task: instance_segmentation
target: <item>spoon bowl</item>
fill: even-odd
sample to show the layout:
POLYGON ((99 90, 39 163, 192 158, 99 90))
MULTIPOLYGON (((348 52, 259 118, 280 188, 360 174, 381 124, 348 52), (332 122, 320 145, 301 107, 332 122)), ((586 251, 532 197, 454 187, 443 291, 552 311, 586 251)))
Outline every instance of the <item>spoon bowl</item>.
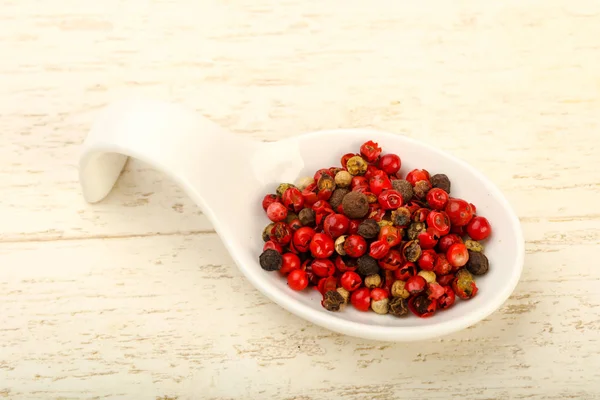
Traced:
POLYGON ((375 130, 357 129, 340 129, 314 132, 288 138, 280 141, 263 143, 230 133, 195 113, 172 104, 146 100, 127 100, 108 107, 98 119, 85 140, 80 159, 80 180, 85 199, 92 203, 102 200, 110 191, 117 179, 128 157, 137 158, 164 172, 179 184, 208 217, 234 261, 249 281, 266 296, 287 310, 311 322, 336 332, 363 338, 390 341, 416 341, 442 336, 471 326, 491 314, 507 300, 519 280, 523 268, 524 242, 519 220, 498 188, 473 167, 445 152, 404 136, 375 130), (479 214, 487 217, 493 228, 493 234, 486 242, 486 254, 490 261, 490 270, 486 275, 475 278, 480 292, 470 301, 459 301, 451 308, 426 319, 409 316, 404 318, 360 312, 349 306, 337 313, 326 311, 321 305, 321 294, 315 290, 296 292, 287 287, 286 280, 277 273, 264 271, 257 262, 262 249, 262 231, 269 222, 260 204, 265 194, 274 192, 279 183, 292 183, 302 176, 311 176, 319 169, 339 165, 342 154, 356 151, 366 140, 374 140, 386 152, 398 154, 402 160, 402 174, 414 168, 422 168, 434 173, 446 173, 452 182, 452 194, 476 205, 479 214))

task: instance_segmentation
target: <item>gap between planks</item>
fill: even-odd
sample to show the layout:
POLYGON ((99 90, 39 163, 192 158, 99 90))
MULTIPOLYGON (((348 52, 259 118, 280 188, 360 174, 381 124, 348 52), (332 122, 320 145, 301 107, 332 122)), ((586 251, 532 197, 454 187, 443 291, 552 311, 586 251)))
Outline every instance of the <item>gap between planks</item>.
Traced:
POLYGON ((185 236, 208 235, 218 234, 213 230, 191 230, 187 231, 163 232, 153 232, 133 234, 98 235, 78 236, 39 237, 33 238, 14 238, 0 239, 0 244, 19 243, 53 242, 54 241, 70 241, 93 240, 104 240, 138 238, 154 237, 173 236, 185 236))

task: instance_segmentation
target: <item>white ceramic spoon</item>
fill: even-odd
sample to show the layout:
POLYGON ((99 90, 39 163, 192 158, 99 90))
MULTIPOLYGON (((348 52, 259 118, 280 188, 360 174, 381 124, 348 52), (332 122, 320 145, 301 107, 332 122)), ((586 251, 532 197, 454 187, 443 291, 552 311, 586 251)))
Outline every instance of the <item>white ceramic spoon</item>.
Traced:
POLYGON ((478 171, 453 156, 404 136, 371 130, 346 129, 314 132, 271 143, 256 142, 241 136, 232 134, 193 112, 168 103, 144 100, 127 100, 108 107, 94 125, 85 141, 80 161, 80 178, 84 197, 89 202, 98 202, 108 194, 116 181, 128 156, 139 159, 164 172, 180 185, 210 220, 236 264, 251 283, 269 298, 287 310, 307 320, 336 332, 364 338, 391 341, 412 341, 442 336, 467 327, 483 319, 503 304, 513 291, 521 275, 524 253, 524 242, 519 220, 500 191, 478 171), (433 318, 422 319, 411 316, 404 318, 360 312, 350 307, 336 313, 325 310, 320 304, 321 296, 316 290, 292 291, 278 273, 266 272, 259 267, 258 258, 262 250, 262 230, 269 222, 261 206, 263 195, 272 192, 280 182, 294 182, 301 176, 312 176, 317 169, 338 165, 341 155, 356 151, 366 140, 375 140, 385 151, 400 154, 403 173, 414 168, 424 168, 433 173, 446 173, 452 181, 452 195, 466 199, 476 205, 479 214, 487 217, 493 226, 493 235, 486 242, 486 253, 490 261, 490 270, 485 276, 476 278, 480 293, 470 301, 458 301, 451 309, 436 313, 433 318))

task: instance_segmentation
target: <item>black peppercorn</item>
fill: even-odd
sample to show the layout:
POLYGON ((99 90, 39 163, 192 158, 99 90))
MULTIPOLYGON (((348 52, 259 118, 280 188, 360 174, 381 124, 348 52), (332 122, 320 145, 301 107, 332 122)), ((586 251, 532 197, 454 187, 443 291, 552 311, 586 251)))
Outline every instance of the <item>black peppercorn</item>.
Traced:
POLYGON ((357 233, 366 239, 372 239, 377 237, 380 231, 380 227, 378 223, 373 219, 366 219, 359 224, 357 233))
POLYGON ((407 300, 403 298, 399 297, 394 297, 396 298, 391 299, 389 303, 389 308, 388 313, 398 317, 403 316, 407 316, 408 312, 407 300))
POLYGON ((394 225, 400 227, 404 227, 409 225, 410 223, 411 212, 410 211, 407 207, 401 207, 396 210, 392 211, 391 216, 391 220, 394 225))
POLYGON ((305 208, 300 211, 298 216, 300 221, 303 226, 308 226, 310 227, 315 225, 315 213, 313 209, 309 208, 305 208))
POLYGON ((414 194, 418 199, 423 200, 426 198, 428 192, 431 190, 432 186, 430 182, 425 180, 420 180, 422 181, 417 181, 413 190, 414 190, 414 194))
POLYGON ((451 183, 447 175, 443 174, 436 174, 432 176, 430 180, 433 188, 439 188, 445 190, 449 195, 451 187, 451 183))
POLYGON ((410 262, 417 262, 417 261, 421 255, 422 251, 418 241, 416 240, 411 240, 405 244, 403 248, 403 252, 402 252, 405 259, 410 262))
POLYGON ((261 254, 259 258, 259 262, 262 268, 267 271, 274 271, 279 270, 282 266, 283 260, 282 256, 278 251, 271 249, 267 249, 261 254))
POLYGON ((339 311, 344 304, 345 304, 345 300, 343 296, 339 292, 334 290, 326 291, 324 298, 322 302, 323 307, 330 311, 339 311))
POLYGON ((262 237, 264 242, 266 242, 270 240, 270 236, 272 228, 274 227, 274 223, 269 223, 264 229, 262 233, 262 237))
POLYGON ((403 180, 402 179, 398 180, 393 180, 392 183, 393 188, 401 194, 403 201, 403 203, 408 203, 412 198, 414 194, 413 188, 411 184, 407 180, 403 180))
POLYGON ((333 192, 329 200, 331 206, 333 210, 337 210, 337 209, 342 203, 344 196, 350 192, 348 189, 342 188, 338 188, 333 191, 333 192))
POLYGON ((357 272, 362 275, 365 276, 373 275, 378 273, 380 268, 376 260, 368 255, 363 255, 357 259, 357 266, 358 264, 357 272))
POLYGON ((419 222, 413 222, 409 227, 407 233, 409 240, 415 240, 420 233, 425 232, 427 228, 426 227, 425 223, 419 222))
POLYGON ((482 275, 488 272, 489 266, 489 262, 487 257, 482 253, 477 251, 473 251, 469 250, 468 252, 469 256, 466 266, 467 270, 474 275, 482 275))
POLYGON ((366 195, 362 193, 356 192, 350 192, 344 196, 342 202, 343 212, 348 218, 355 219, 363 218, 367 214, 369 210, 369 203, 366 195))

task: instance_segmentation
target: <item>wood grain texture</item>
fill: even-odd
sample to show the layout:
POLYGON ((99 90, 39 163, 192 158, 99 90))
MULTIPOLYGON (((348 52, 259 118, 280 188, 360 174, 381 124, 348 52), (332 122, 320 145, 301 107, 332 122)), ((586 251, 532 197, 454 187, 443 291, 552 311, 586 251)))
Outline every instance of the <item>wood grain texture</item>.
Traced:
POLYGON ((106 0, 102 2, 0 0, 0 393, 0 398, 15 399, 330 399, 600 399, 600 270, 596 261, 600 255, 600 3, 594 0, 510 0, 490 3, 471 0, 448 2, 257 0, 106 0), (503 190, 521 218, 527 242, 525 270, 515 293, 499 311, 471 328, 442 339, 409 345, 365 341, 331 333, 293 316, 267 300, 243 279, 200 210, 172 183, 140 162, 131 161, 110 198, 94 207, 84 203, 78 186, 76 165, 79 146, 99 109, 127 94, 145 94, 187 105, 237 133, 268 141, 320 128, 373 127, 408 135, 439 146, 481 169, 503 190))

